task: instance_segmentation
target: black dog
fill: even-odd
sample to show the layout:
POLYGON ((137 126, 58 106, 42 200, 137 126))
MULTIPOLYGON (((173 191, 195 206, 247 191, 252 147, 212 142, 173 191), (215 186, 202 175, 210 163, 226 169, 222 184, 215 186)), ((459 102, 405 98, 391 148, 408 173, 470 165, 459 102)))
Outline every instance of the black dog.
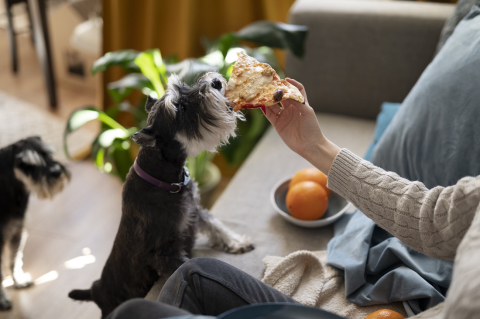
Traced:
MULTIPOLYGON (((11 255, 10 266, 15 288, 22 288, 27 287, 33 284, 31 276, 23 271, 23 249, 26 239, 26 232, 24 228, 24 219, 30 192, 36 193, 39 198, 51 198, 62 190, 66 181, 70 179, 70 173, 63 165, 52 159, 53 149, 50 145, 43 143, 39 137, 31 137, 15 143, 0 150, 0 238, 4 241, 0 242, 0 266, 3 249, 8 244, 11 255)), ((12 305, 10 299, 0 284, 0 310, 10 309, 12 305)), ((0 269, 0 280, 4 278, 0 269)))
POLYGON ((70 292, 69 297, 76 300, 93 300, 102 309, 102 317, 106 317, 117 306, 128 299, 145 296, 154 283, 159 279, 164 282, 175 270, 189 258, 194 242, 197 229, 209 236, 211 245, 230 253, 241 253, 254 249, 247 238, 234 233, 200 206, 196 183, 189 182, 188 170, 183 169, 187 156, 194 156, 204 149, 214 151, 217 146, 228 141, 229 137, 235 136, 236 120, 242 115, 234 112, 224 96, 226 83, 219 73, 206 73, 192 88, 180 82, 177 77, 171 75, 165 96, 161 100, 147 99, 146 109, 149 114, 146 127, 132 136, 133 140, 141 146, 136 162, 130 170, 123 188, 122 217, 113 247, 99 280, 95 281, 90 290, 74 290, 70 292))

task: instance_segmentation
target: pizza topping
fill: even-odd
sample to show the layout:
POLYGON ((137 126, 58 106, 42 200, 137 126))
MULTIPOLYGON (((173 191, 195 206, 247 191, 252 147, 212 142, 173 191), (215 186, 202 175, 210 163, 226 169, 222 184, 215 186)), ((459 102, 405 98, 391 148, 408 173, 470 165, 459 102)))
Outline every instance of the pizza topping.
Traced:
POLYGON ((282 89, 279 89, 274 92, 273 97, 275 101, 280 101, 282 98, 284 94, 282 89))
POLYGON ((226 90, 226 96, 234 107, 235 111, 245 108, 256 108, 262 106, 270 106, 286 99, 293 99, 304 104, 304 98, 296 87, 286 81, 279 78, 275 71, 270 65, 263 63, 257 61, 243 52, 238 52, 239 57, 234 66, 226 90))

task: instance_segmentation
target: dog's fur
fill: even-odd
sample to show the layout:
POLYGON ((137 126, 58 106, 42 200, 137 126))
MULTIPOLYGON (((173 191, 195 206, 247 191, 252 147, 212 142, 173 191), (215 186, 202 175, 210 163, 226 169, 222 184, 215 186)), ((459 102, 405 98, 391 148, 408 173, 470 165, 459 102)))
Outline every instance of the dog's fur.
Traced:
MULTIPOLYGON (((123 188, 122 217, 112 251, 105 265, 100 279, 94 282, 90 290, 74 290, 70 292, 69 297, 76 300, 93 300, 102 309, 102 317, 106 317, 113 309, 126 300, 137 297, 144 297, 157 280, 165 281, 175 270, 189 258, 198 228, 209 237, 211 245, 230 253, 241 253, 254 249, 247 238, 234 233, 200 206, 196 183, 191 182, 178 193, 170 193, 151 184, 144 180, 131 168, 123 188)), ((226 82, 219 73, 210 72, 200 78, 194 86, 190 87, 179 81, 176 76, 171 76, 165 96, 159 100, 148 98, 146 108, 148 114, 147 127, 133 135, 132 139, 141 146, 137 159, 139 166, 150 175, 160 180, 170 183, 178 183, 184 180, 183 169, 187 156, 194 156, 203 150, 213 151, 220 144, 227 143, 229 138, 235 136, 236 120, 242 115, 234 112, 224 96, 226 82)))
MULTIPOLYGON (((64 166, 52 158, 53 148, 49 144, 43 143, 39 137, 31 137, 19 141, 0 150, 0 264, 4 247, 8 245, 10 252, 10 265, 15 288, 22 288, 27 287, 33 284, 31 276, 23 271, 23 249, 27 236, 24 227, 24 219, 30 193, 34 193, 40 198, 51 198, 62 190, 66 181, 70 179, 70 173, 64 166)), ((12 304, 2 285, 0 285, 0 310, 10 309, 12 304)), ((4 278, 0 268, 0 282, 4 278)))

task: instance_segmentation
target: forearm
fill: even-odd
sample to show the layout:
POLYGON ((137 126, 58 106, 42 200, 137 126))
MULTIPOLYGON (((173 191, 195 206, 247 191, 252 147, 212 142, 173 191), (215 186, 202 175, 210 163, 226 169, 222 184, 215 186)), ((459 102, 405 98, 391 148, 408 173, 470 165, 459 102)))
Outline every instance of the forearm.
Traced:
POLYGON ((306 150, 304 155, 301 155, 314 166, 320 170, 325 174, 328 175, 331 167, 337 155, 342 149, 324 137, 322 137, 322 140, 317 143, 311 148, 306 150))
POLYGON ((366 215, 403 242, 410 247, 422 253, 435 258, 445 260, 453 260, 458 246, 472 220, 480 200, 480 191, 476 184, 480 185, 480 177, 461 179, 457 185, 445 188, 437 187, 429 190, 422 183, 408 181, 391 172, 387 172, 360 158, 347 150, 343 149, 338 154, 331 166, 328 177, 328 187, 350 201, 366 215))

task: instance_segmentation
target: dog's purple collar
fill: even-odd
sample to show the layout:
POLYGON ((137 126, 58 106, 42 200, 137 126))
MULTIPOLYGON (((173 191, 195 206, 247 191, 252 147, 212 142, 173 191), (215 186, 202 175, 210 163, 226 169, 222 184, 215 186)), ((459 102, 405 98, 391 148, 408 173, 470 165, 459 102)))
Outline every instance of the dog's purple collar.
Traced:
POLYGON ((184 167, 184 178, 183 182, 177 183, 167 183, 159 180, 153 177, 147 173, 142 169, 140 167, 135 159, 133 167, 138 176, 155 186, 156 186, 171 193, 177 193, 181 191, 183 187, 184 187, 189 183, 190 179, 189 171, 187 167, 184 167))

